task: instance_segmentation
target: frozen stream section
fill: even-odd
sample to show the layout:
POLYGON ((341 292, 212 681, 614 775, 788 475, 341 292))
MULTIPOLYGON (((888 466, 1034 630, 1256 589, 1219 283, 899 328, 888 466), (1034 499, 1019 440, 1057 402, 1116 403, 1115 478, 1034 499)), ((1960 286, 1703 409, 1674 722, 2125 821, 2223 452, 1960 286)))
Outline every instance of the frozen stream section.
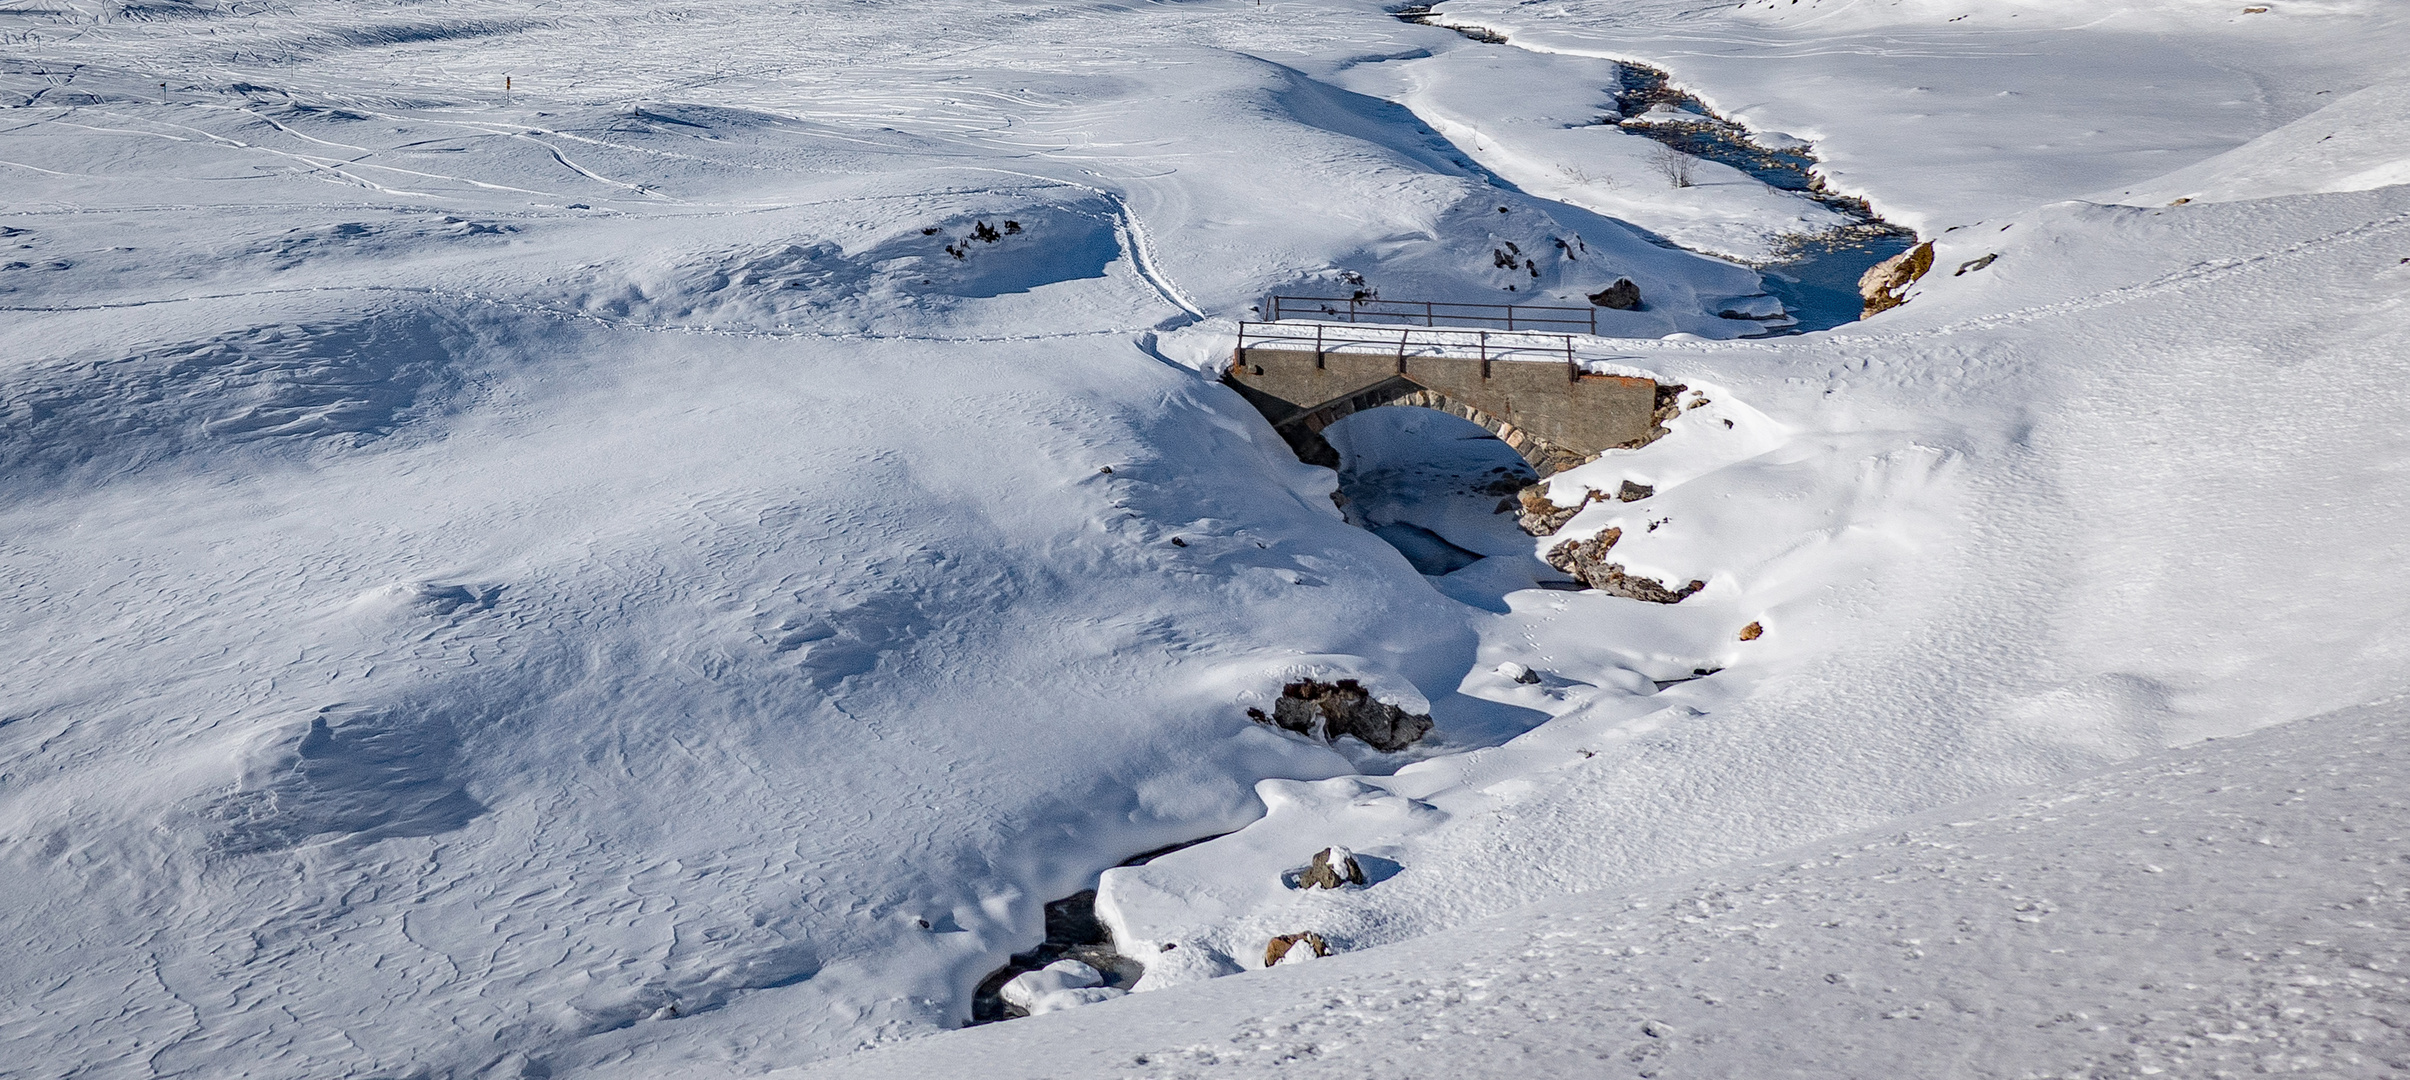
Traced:
POLYGON ((1768 330, 1822 330, 1856 320, 1862 311, 1858 282, 1866 270, 1915 244, 1915 233, 1881 220, 1865 201, 1828 190, 1810 143, 1786 133, 1747 130, 1672 84, 1666 71, 1636 62, 1524 49, 1509 35, 1413 6, 1398 17, 1448 27, 1487 47, 1451 50, 1438 56, 1388 62, 1388 90, 1505 181, 1521 189, 1632 223, 1669 243, 1763 268, 1782 307, 1739 312, 1766 319, 1768 330))

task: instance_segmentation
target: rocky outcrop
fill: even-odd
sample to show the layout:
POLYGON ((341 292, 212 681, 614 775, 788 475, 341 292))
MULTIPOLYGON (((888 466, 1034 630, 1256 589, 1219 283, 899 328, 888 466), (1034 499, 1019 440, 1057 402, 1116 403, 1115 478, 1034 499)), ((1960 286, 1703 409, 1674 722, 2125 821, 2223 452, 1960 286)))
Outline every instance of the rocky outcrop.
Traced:
POLYGON ((1520 510, 1516 523, 1532 536, 1552 536, 1590 503, 1614 500, 1636 502, 1654 495, 1654 487, 1624 480, 1614 496, 1595 490, 1586 490, 1580 500, 1572 506, 1561 506, 1552 501, 1547 483, 1529 485, 1516 494, 1516 508, 1520 510))
POLYGON ((1934 246, 1928 241, 1870 268, 1860 279, 1859 288, 1864 301, 1861 315, 1868 316, 1905 304, 1907 289, 1931 270, 1934 260, 1934 246))
POLYGON ((1432 728, 1432 719, 1374 699, 1355 679, 1343 679, 1330 684, 1309 679, 1286 685, 1269 716, 1261 709, 1250 708, 1247 713, 1252 720, 1310 736, 1318 734, 1327 742, 1334 743, 1340 738, 1351 736, 1379 751, 1396 752, 1420 740, 1432 728))
POLYGON ((1689 388, 1684 384, 1656 383, 1655 387, 1650 432, 1644 438, 1623 444, 1624 448, 1637 448, 1669 433, 1668 422, 1684 410, 1678 397, 1689 388))
POLYGON ((1597 306, 1617 310, 1638 310, 1643 306, 1638 286, 1630 278, 1621 278, 1598 293, 1588 295, 1590 302, 1597 306))
POLYGON ((1627 574, 1620 564, 1608 561, 1607 556, 1622 534, 1620 529, 1611 527, 1588 540, 1568 540, 1551 549, 1545 557, 1550 565, 1570 575, 1590 588, 1613 595, 1654 603, 1674 604, 1704 589, 1704 581, 1694 580, 1677 589, 1670 589, 1660 582, 1627 574))
POLYGON ((1606 497, 1602 493, 1586 489, 1581 500, 1571 507, 1556 505, 1549 497, 1549 487, 1545 482, 1524 487, 1516 496, 1521 512, 1517 519, 1518 526, 1534 537, 1552 535, 1591 502, 1604 501, 1606 497))
POLYGON ((1761 622, 1752 622, 1741 630, 1738 636, 1739 640, 1745 642, 1756 640, 1763 635, 1764 629, 1761 622))
POLYGON ((1298 889, 1339 889, 1349 886, 1365 886, 1369 879, 1351 852, 1344 847, 1332 847, 1316 853, 1307 867, 1296 874, 1295 883, 1298 889))
POLYGON ((1267 945, 1264 957, 1264 967, 1270 967, 1290 959, 1290 953, 1301 946, 1308 950, 1307 955, 1317 958, 1331 956, 1331 951, 1324 939, 1313 931, 1273 937, 1267 945))

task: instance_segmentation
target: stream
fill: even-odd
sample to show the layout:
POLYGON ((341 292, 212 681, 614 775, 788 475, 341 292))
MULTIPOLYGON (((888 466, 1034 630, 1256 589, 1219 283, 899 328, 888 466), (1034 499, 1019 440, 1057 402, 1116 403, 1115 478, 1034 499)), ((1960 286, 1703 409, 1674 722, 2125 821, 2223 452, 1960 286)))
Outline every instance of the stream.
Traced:
MULTIPOLYGON (((1599 120, 1702 159, 1733 167, 1776 189, 1799 193, 1850 219, 1850 224, 1823 234, 1795 237, 1776 258, 1751 265, 1765 276, 1767 291, 1780 298, 1797 324, 1773 333, 1792 334, 1830 329, 1860 319, 1864 306, 1857 282, 1868 269, 1916 245, 1915 233, 1881 219, 1865 201, 1830 191, 1816 169, 1818 162, 1812 146, 1802 141, 1762 136, 1713 112, 1700 99, 1675 87, 1666 71, 1626 61, 1615 61, 1620 85, 1606 88, 1620 115, 1599 120)), ((1445 28, 1484 44, 1505 45, 1508 37, 1486 27, 1450 25, 1428 6, 1417 3, 1391 12, 1400 20, 1445 28)))
MULTIPOLYGON (((1144 964, 1118 952, 1108 930, 1095 914, 1096 889, 1090 888, 1044 905, 1044 940, 1034 948, 1011 956, 1007 963, 989 974, 974 990, 972 1017, 967 1027, 1023 1017, 1028 1014, 1003 1000, 1003 986, 1020 974, 1039 970, 1059 960, 1069 959, 1088 964, 1104 977, 1104 987, 1127 991, 1144 975, 1144 964)), ((1216 834, 1141 853, 1117 865, 1140 866, 1154 859, 1228 834, 1216 834)))
MULTIPOLYGON (((1432 409, 1377 408, 1350 415, 1322 432, 1341 457, 1339 485, 1346 520, 1381 537, 1434 585, 1468 603, 1482 604, 1517 588, 1581 589, 1532 555, 1531 537, 1516 524, 1514 495, 1540 477, 1515 451, 1477 424, 1432 409)), ((1608 89, 1621 116, 1600 119, 1702 159, 1734 167, 1777 189, 1800 193, 1844 215, 1852 223, 1823 234, 1797 237, 1773 259, 1754 265, 1797 323, 1775 335, 1830 329, 1861 318, 1863 299, 1856 284, 1867 269, 1915 245, 1915 233, 1881 220, 1864 201, 1826 190, 1810 145, 1764 138, 1710 111, 1699 99, 1672 86, 1666 71, 1617 60, 1621 85, 1608 89)), ((1095 913, 1096 891, 1090 888, 1044 905, 1045 940, 990 973, 974 991, 972 1026, 1027 1015, 1002 999, 1003 986, 1019 975, 1068 958, 1093 967, 1109 988, 1127 991, 1144 975, 1144 964, 1119 952, 1095 913)), ((1392 11, 1401 20, 1447 28, 1486 44, 1505 45, 1508 38, 1488 28, 1446 25, 1428 6, 1414 5, 1392 11)), ((1131 866, 1216 837, 1207 837, 1132 857, 1120 865, 1131 866)), ((1699 667, 1689 677, 1657 682, 1659 690, 1716 672, 1699 667)))

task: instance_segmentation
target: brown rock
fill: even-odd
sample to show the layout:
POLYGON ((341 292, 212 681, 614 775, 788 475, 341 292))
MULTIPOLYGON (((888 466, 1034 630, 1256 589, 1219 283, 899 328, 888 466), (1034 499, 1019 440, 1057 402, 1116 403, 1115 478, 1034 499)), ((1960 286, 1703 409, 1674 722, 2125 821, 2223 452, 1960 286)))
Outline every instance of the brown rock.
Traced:
POLYGON ((1654 395, 1651 431, 1644 437, 1622 444, 1624 448, 1634 448, 1645 445, 1669 433, 1668 422, 1683 411, 1679 395, 1688 389, 1685 384, 1672 384, 1658 383, 1654 395))
POLYGON ((1572 576, 1589 588, 1614 595, 1653 603, 1674 604, 1704 589, 1704 581, 1694 580, 1678 589, 1669 589, 1661 582, 1627 574, 1621 565, 1607 560, 1607 554, 1620 539, 1622 530, 1612 527, 1586 541, 1568 540, 1551 549, 1544 557, 1551 566, 1572 576))
POLYGON ((1762 623, 1753 621, 1741 630, 1738 639, 1745 642, 1759 639, 1765 633, 1762 623))
POLYGON ((1624 480, 1617 497, 1624 502, 1634 502, 1653 496, 1654 492, 1653 486, 1638 484, 1629 480, 1624 480))
POLYGON ((1343 848, 1333 847, 1316 853, 1308 867, 1296 876, 1297 887, 1301 889, 1339 889, 1349 885, 1364 886, 1368 879, 1352 853, 1343 848))
POLYGON ((1548 495, 1548 486, 1542 482, 1525 488, 1517 495, 1522 512, 1517 521, 1518 525, 1534 537, 1552 535, 1591 502, 1603 501, 1607 498, 1603 493, 1586 490, 1581 500, 1571 507, 1555 505, 1548 495))
POLYGON ((1327 957, 1332 953, 1324 939, 1314 932, 1307 931, 1301 933, 1277 936, 1270 940, 1265 951, 1264 967, 1276 966, 1293 948, 1302 945, 1310 949, 1315 957, 1327 957))
POLYGON ((1356 680, 1346 679, 1327 684, 1310 679, 1286 685, 1270 716, 1259 709, 1248 709, 1250 719, 1311 736, 1318 731, 1327 742, 1335 743, 1342 736, 1352 736, 1381 752, 1397 752, 1421 739, 1433 727, 1430 715, 1409 713, 1399 707, 1375 700, 1356 680))
POLYGON ((1934 258, 1933 243, 1928 241, 1871 268, 1860 278, 1859 287, 1864 301, 1862 315, 1869 316, 1905 304, 1905 291, 1932 269, 1934 258))

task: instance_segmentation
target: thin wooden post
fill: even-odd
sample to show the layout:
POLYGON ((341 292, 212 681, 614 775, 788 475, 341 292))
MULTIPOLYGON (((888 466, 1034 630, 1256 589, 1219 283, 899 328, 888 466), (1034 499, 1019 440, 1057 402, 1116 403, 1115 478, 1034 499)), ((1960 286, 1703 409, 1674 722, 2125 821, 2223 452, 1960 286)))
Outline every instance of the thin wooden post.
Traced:
POLYGON ((1589 310, 1589 314, 1590 334, 1594 336, 1597 334, 1596 308, 1594 304, 1589 310))
POLYGON ((1569 380, 1577 384, 1582 373, 1575 358, 1573 338, 1569 335, 1565 339, 1566 352, 1569 380))
POLYGON ((1406 352, 1410 336, 1410 330, 1400 327, 1401 338, 1396 359, 1396 373, 1402 375, 1406 373, 1406 352))
POLYGON ((1479 339, 1479 354, 1485 375, 1488 367, 1488 357, 1486 345, 1487 331, 1478 331, 1479 339))
POLYGON ((1316 331, 1315 346, 1315 359, 1317 371, 1325 368, 1325 363, 1323 333, 1323 325, 1318 322, 1316 331))
POLYGON ((1515 308, 1511 305, 1506 305, 1506 315, 1505 319, 1506 329, 1510 332, 1514 330, 1514 314, 1515 308))
POLYGON ((1426 314, 1426 323, 1427 327, 1435 327, 1435 316, 1433 310, 1433 304, 1430 302, 1425 302, 1426 314))

